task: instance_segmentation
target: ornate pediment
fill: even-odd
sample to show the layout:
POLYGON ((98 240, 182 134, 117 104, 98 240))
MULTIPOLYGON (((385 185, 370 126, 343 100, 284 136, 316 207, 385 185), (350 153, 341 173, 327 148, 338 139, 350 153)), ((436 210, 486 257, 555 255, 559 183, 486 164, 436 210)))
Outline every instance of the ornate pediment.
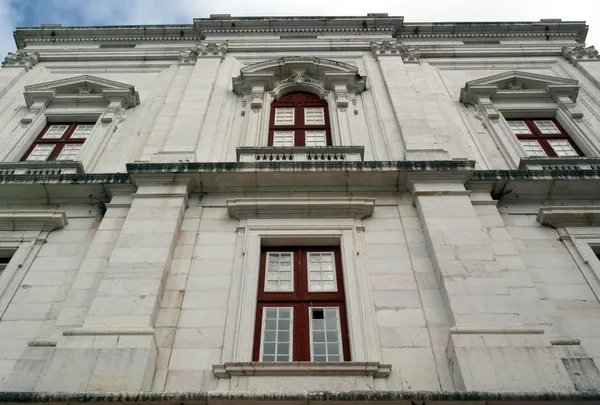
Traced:
POLYGON ((80 104, 102 104, 107 105, 114 102, 120 102, 123 108, 127 108, 139 105, 140 101, 138 93, 133 86, 126 84, 97 77, 88 75, 83 75, 70 78, 47 82, 42 83, 25 87, 24 96, 28 107, 30 107, 35 103, 42 103, 47 106, 51 103, 72 103, 74 99, 80 104))
POLYGON ((260 108, 262 104, 262 94, 266 91, 275 91, 279 97, 289 91, 308 91, 322 96, 324 90, 334 90, 339 108, 346 108, 352 96, 365 90, 366 82, 365 77, 360 75, 357 67, 346 63, 313 57, 283 57, 283 58, 268 60, 243 67, 240 71, 240 75, 233 78, 233 91, 239 95, 250 96, 252 108, 260 108))
POLYGON ((575 103, 579 90, 579 84, 577 80, 556 77, 520 71, 511 71, 467 82, 460 95, 460 101, 466 104, 476 104, 477 100, 481 98, 486 98, 490 99, 498 97, 511 98, 516 96, 521 97, 533 97, 547 95, 554 98, 561 97, 568 97, 575 103))

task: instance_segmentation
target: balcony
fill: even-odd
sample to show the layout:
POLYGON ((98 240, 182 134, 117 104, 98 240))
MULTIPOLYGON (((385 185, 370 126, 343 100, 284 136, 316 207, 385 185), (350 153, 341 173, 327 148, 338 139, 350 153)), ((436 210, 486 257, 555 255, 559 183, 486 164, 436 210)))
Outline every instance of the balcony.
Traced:
POLYGON ((78 161, 49 161, 33 162, 0 163, 0 175, 50 175, 73 174, 83 174, 84 171, 82 163, 78 161))
POLYGON ((519 170, 600 170, 600 158, 594 157, 528 157, 520 159, 519 170))
POLYGON ((312 162, 316 161, 321 162, 358 161, 363 161, 364 155, 364 146, 327 146, 323 147, 237 147, 237 162, 266 162, 275 161, 280 162, 284 161, 303 162, 312 162))

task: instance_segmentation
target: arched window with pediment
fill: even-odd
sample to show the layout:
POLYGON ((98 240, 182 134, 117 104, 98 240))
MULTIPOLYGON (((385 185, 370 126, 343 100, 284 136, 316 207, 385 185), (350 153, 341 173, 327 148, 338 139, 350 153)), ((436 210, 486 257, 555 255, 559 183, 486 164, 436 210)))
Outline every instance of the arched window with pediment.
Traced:
POLYGON ((280 147, 303 146, 310 147, 331 146, 331 132, 329 115, 326 101, 314 94, 303 92, 294 92, 281 97, 272 103, 270 113, 268 146, 280 147))

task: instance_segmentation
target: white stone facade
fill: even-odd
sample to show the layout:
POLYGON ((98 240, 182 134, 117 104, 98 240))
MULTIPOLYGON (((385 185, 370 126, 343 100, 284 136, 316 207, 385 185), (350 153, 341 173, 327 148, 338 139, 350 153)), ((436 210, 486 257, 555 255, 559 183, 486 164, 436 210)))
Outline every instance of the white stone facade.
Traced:
MULTIPOLYGON (((180 401, 177 397, 152 397, 149 393, 194 392, 193 400, 234 402, 272 400, 265 392, 278 393, 288 403, 320 402, 323 390, 331 401, 462 400, 461 392, 476 392, 471 401, 535 400, 540 392, 556 399, 600 398, 600 159, 600 58, 593 47, 583 47, 588 26, 580 22, 415 24, 380 13, 366 17, 306 18, 235 18, 222 14, 181 26, 115 27, 97 28, 48 26, 16 30, 18 52, 9 54, 0 71, 0 254, 12 256, 0 277, 0 391, 21 392, 37 401, 36 393, 125 393, 146 392, 153 399, 180 401), (253 361, 261 246, 337 246, 341 253, 351 361, 332 363, 266 363, 253 361), (301 90, 326 100, 332 143, 326 147, 268 147, 270 106, 278 98, 301 90), (506 121, 512 118, 556 119, 586 157, 529 158, 506 121), (95 122, 75 161, 19 162, 48 124, 95 122)), ((65 396, 45 400, 68 401, 65 396)))

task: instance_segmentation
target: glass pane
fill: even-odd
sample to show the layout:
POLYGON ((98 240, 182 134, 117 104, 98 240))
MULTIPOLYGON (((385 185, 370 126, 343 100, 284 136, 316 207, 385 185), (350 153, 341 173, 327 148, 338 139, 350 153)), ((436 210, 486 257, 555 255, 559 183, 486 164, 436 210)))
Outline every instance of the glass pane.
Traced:
POLYGON ((306 131, 305 134, 305 145, 308 146, 327 146, 326 137, 326 132, 324 131, 306 131))
POLYGON ((52 152, 56 144, 37 144, 31 152, 26 159, 26 161, 46 161, 52 152))
POLYGON ((275 121, 274 125, 280 126, 281 125, 294 125, 294 108, 275 108, 275 121))
POLYGON ((291 360, 292 340, 291 342, 292 320, 292 308, 263 308, 263 322, 261 352, 261 357, 262 361, 267 362, 282 361, 286 362, 291 360))
POLYGON ((533 122, 542 134, 560 134, 560 132, 554 123, 550 120, 537 120, 533 122))
POLYGON ((508 121, 508 123, 512 131, 515 135, 524 134, 531 134, 531 132, 528 127, 525 123, 524 121, 508 121))
POLYGON ((520 142, 528 156, 534 157, 539 156, 546 157, 547 155, 538 142, 534 140, 520 140, 520 142))
POLYGON ((341 355, 342 351, 341 330, 340 324, 339 309, 335 307, 330 307, 326 308, 309 308, 312 326, 311 335, 311 357, 313 361, 342 361, 341 355))
POLYGON ((71 145, 67 144, 62 149, 56 159, 61 161, 68 160, 76 160, 79 153, 81 149, 82 145, 80 144, 71 145))
POLYGON ((61 139, 68 127, 68 125, 51 125, 46 132, 42 137, 42 139, 61 139))
POLYGON ((292 131, 275 131, 274 133, 273 142, 273 146, 276 147, 285 147, 294 146, 294 132, 292 131))
POLYGON ((264 292, 289 292, 293 291, 293 252, 267 252, 267 263, 265 273, 265 281, 264 292))
POLYGON ((72 139, 87 139, 88 137, 91 133, 94 127, 94 125, 78 125, 73 133, 70 137, 72 139))
POLYGON ((304 108, 305 121, 305 125, 325 125, 324 110, 321 106, 316 108, 304 108))
POLYGON ((580 156, 577 152, 572 146, 568 140, 549 140, 548 142, 557 155, 561 157, 564 156, 580 156))
POLYGON ((308 276, 309 292, 336 292, 337 288, 335 280, 335 265, 333 252, 307 252, 308 272, 308 276))

